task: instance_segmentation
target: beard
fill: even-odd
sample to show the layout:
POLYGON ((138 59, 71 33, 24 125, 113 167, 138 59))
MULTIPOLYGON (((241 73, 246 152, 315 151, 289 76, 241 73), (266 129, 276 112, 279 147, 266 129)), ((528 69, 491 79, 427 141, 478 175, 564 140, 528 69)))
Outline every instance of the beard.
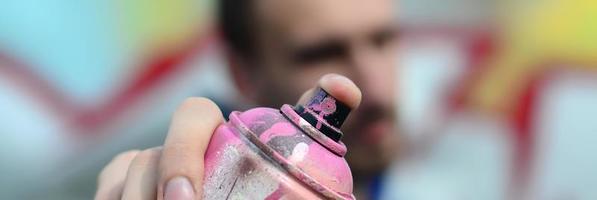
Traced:
POLYGON ((343 141, 346 143, 348 150, 346 157, 356 181, 360 178, 372 177, 383 172, 397 157, 399 145, 398 133, 396 125, 396 113, 393 106, 387 106, 380 104, 364 104, 356 110, 355 115, 350 118, 347 124, 343 141))

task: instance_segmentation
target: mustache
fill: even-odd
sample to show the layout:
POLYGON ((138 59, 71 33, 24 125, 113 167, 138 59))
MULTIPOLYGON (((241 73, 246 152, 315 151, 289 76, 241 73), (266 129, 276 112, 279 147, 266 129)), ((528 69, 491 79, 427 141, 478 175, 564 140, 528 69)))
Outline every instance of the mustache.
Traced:
POLYGON ((396 122, 397 113, 395 108, 392 106, 385 105, 373 103, 369 103, 371 104, 366 104, 362 105, 357 109, 357 113, 353 117, 353 127, 360 129, 365 127, 369 124, 383 120, 388 120, 392 122, 396 122))

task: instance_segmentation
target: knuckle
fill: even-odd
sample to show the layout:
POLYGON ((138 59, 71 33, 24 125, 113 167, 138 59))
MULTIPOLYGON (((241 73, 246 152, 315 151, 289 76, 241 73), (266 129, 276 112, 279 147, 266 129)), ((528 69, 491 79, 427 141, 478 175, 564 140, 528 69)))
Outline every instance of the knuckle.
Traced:
POLYGON ((145 150, 144 150, 138 153, 132 161, 129 167, 130 168, 144 168, 153 165, 155 165, 159 159, 161 155, 161 148, 153 148, 145 150))
POLYGON ((111 163, 117 162, 123 160, 131 160, 141 151, 137 150, 130 150, 118 154, 112 159, 111 163))
POLYGON ((183 101, 182 106, 189 107, 193 107, 199 105, 215 105, 215 103, 211 100, 207 98, 203 97, 191 97, 187 98, 183 101))
POLYGON ((113 166, 117 165, 120 163, 124 162, 128 162, 134 158, 140 151, 138 150, 130 150, 118 154, 112 158, 112 159, 102 170, 98 175, 97 179, 99 184, 100 183, 106 179, 110 172, 111 168, 115 168, 113 166))
POLYGON ((185 99, 179 108, 179 110, 199 109, 203 111, 206 111, 211 113, 216 112, 220 112, 219 108, 216 103, 209 99, 204 97, 190 97, 186 99, 185 99))

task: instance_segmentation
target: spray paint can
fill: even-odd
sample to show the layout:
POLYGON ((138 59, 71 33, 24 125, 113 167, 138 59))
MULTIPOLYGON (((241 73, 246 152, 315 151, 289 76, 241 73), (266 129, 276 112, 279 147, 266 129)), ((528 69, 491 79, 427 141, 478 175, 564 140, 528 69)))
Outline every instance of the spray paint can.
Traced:
POLYGON ((266 108, 256 108, 241 112, 235 111, 230 114, 229 121, 219 126, 212 137, 205 155, 204 192, 203 199, 354 199, 352 176, 344 157, 347 151, 346 147, 340 140, 343 134, 339 129, 350 112, 350 107, 331 96, 325 90, 318 88, 311 99, 303 105, 292 106, 285 104, 280 109, 266 108))

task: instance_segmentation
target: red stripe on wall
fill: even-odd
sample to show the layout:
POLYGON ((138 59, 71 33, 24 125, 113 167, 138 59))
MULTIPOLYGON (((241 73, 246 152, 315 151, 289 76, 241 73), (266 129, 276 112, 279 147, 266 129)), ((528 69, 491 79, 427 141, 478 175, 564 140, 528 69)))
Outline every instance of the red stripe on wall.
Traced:
POLYGON ((51 85, 49 81, 38 75, 28 63, 17 59, 5 51, 0 51, 0 71, 8 76, 11 82, 14 82, 30 95, 40 100, 41 103, 57 116, 65 116, 72 121, 68 122, 76 128, 76 132, 80 134, 93 133, 119 115, 129 107, 136 103, 146 94, 161 84, 167 78, 186 67, 185 62, 199 54, 214 41, 216 34, 212 31, 208 31, 207 34, 199 34, 187 43, 188 45, 181 47, 178 51, 170 52, 150 58, 142 66, 135 69, 141 69, 128 85, 123 86, 114 98, 97 107, 90 109, 84 108, 71 101, 64 93, 57 88, 51 85))

